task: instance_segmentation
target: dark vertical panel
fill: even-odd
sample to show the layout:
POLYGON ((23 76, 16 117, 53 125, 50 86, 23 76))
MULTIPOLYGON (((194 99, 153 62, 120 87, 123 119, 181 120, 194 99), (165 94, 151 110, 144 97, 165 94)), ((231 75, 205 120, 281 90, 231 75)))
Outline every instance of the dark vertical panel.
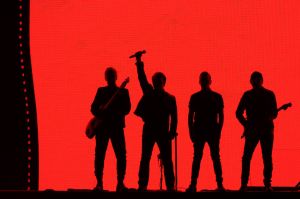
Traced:
POLYGON ((29 36, 29 0, 12 0, 5 1, 5 5, 1 9, 1 54, 1 109, 2 115, 0 133, 0 155, 1 159, 0 168, 0 189, 15 189, 19 190, 38 189, 38 140, 35 102, 33 82, 30 57, 29 36))

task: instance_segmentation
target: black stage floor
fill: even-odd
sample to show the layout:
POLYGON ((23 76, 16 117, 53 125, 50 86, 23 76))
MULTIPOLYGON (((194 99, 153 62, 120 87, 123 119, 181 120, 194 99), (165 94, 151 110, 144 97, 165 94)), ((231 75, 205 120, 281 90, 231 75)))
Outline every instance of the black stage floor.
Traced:
POLYGON ((220 198, 229 198, 233 199, 238 198, 249 198, 254 199, 263 198, 267 199, 272 198, 281 198, 285 199, 290 198, 295 198, 300 199, 300 192, 298 188, 292 187, 274 187, 274 192, 264 192, 262 187, 252 187, 246 192, 241 192, 234 190, 228 190, 225 192, 219 192, 211 190, 202 190, 195 193, 175 192, 157 191, 153 190, 146 192, 139 192, 132 190, 128 192, 119 193, 113 192, 98 192, 89 190, 71 189, 67 191, 57 191, 53 190, 37 191, 0 191, 0 198, 53 198, 57 199, 62 198, 109 198, 121 198, 156 199, 162 198, 165 199, 174 199, 178 198, 182 199, 193 198, 202 199, 209 198, 207 199, 220 198))

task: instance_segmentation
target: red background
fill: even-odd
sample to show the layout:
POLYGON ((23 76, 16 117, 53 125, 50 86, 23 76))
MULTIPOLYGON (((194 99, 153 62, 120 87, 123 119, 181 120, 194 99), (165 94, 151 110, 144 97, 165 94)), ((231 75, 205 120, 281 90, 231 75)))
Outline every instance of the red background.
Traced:
MULTIPOLYGON (((199 90, 198 77, 201 71, 206 70, 211 73, 213 81, 212 88, 222 94, 225 102, 225 121, 221 144, 221 154, 224 176, 224 183, 227 188, 234 189, 239 188, 241 165, 241 159, 244 141, 240 139, 242 128, 235 118, 235 110, 239 100, 244 91, 250 88, 249 77, 253 70, 259 70, 264 74, 265 86, 276 93, 278 105, 291 101, 294 105, 292 109, 281 113, 275 122, 274 165, 273 185, 288 185, 293 186, 300 180, 299 141, 299 112, 300 58, 299 54, 300 42, 300 17, 298 0, 227 1, 223 0, 200 1, 196 0, 166 0, 162 1, 134 0, 129 1, 113 0, 108 1, 92 0, 31 0, 30 33, 32 63, 38 114, 40 161, 40 189, 92 188, 95 184, 93 172, 94 146, 96 142, 87 139, 84 134, 85 127, 91 117, 90 106, 98 86, 105 85, 103 73, 107 66, 114 66, 118 71, 118 84, 128 75, 131 79, 128 88, 130 93, 133 111, 141 95, 133 59, 129 61, 128 56, 138 50, 146 49, 147 53, 144 57, 145 65, 149 80, 155 71, 163 71, 167 76, 166 90, 175 95, 177 99, 179 118, 178 130, 179 164, 179 187, 181 191, 189 185, 192 159, 192 145, 188 135, 187 126, 188 101, 191 94, 199 90)), ((131 113, 127 117, 126 137, 128 162, 126 184, 130 187, 137 187, 137 175, 141 152, 141 133, 142 121, 131 113)), ((208 149, 206 145, 200 172, 198 188, 215 188, 214 175, 208 149)), ((104 186, 108 189, 114 189, 116 181, 116 169, 115 158, 110 144, 105 165, 104 186)), ((262 185, 262 164, 260 147, 257 148, 252 161, 250 185, 262 185)), ((149 188, 159 189, 159 170, 156 156, 159 151, 155 148, 151 164, 149 188)))

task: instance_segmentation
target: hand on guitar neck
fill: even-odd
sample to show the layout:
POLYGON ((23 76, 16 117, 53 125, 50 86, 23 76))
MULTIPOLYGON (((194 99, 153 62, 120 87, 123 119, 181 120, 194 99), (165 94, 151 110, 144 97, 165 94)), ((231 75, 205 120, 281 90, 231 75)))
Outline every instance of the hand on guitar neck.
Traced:
POLYGON ((292 107, 292 103, 287 103, 281 106, 281 107, 277 109, 277 112, 280 112, 282 110, 286 110, 291 107, 292 107))

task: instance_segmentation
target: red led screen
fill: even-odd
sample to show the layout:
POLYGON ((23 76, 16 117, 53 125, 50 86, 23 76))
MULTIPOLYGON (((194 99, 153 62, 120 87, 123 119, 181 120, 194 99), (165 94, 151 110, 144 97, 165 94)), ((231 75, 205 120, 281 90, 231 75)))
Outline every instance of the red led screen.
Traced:
MULTIPOLYGON (((90 106, 99 86, 105 86, 104 71, 107 66, 114 66, 118 72, 118 85, 129 75, 130 79, 128 87, 132 105, 132 110, 126 118, 127 170, 125 182, 129 187, 137 187, 139 162, 141 155, 142 120, 132 114, 142 94, 137 77, 134 61, 127 57, 138 50, 147 49, 147 54, 143 57, 149 80, 154 72, 161 71, 167 75, 166 90, 176 96, 179 116, 178 131, 178 159, 179 189, 183 190, 189 185, 193 153, 192 144, 189 138, 187 121, 189 97, 200 89, 198 82, 200 72, 206 70, 212 74, 212 89, 222 94, 224 101, 225 121, 220 145, 225 188, 236 189, 240 186, 241 160, 244 141, 240 137, 243 129, 235 117, 235 110, 244 91, 250 88, 249 78, 252 71, 257 70, 263 73, 265 87, 274 91, 279 105, 291 101, 294 107, 285 112, 281 112, 275 122, 275 135, 273 155, 274 167, 273 186, 293 186, 300 180, 299 141, 299 132, 300 70, 300 15, 299 10, 300 4, 298 0, 264 0, 260 1, 218 0, 203 1, 195 0, 151 0, 133 0, 129 1, 115 0, 104 1, 100 0, 31 0, 30 11, 30 37, 32 65, 37 106, 39 137, 40 189, 93 188, 96 182, 93 172, 95 141, 87 139, 84 133, 87 122, 91 117, 90 106)), ((206 145, 204 152, 198 183, 200 189, 216 187, 215 178, 209 151, 206 145)), ((111 143, 106 155, 104 181, 105 188, 113 190, 116 183, 116 163, 111 143)), ((260 147, 258 146, 252 160, 251 175, 249 185, 262 185, 263 166, 260 147)), ((158 189, 160 174, 157 158, 158 150, 156 146, 151 162, 149 189, 158 189)))

